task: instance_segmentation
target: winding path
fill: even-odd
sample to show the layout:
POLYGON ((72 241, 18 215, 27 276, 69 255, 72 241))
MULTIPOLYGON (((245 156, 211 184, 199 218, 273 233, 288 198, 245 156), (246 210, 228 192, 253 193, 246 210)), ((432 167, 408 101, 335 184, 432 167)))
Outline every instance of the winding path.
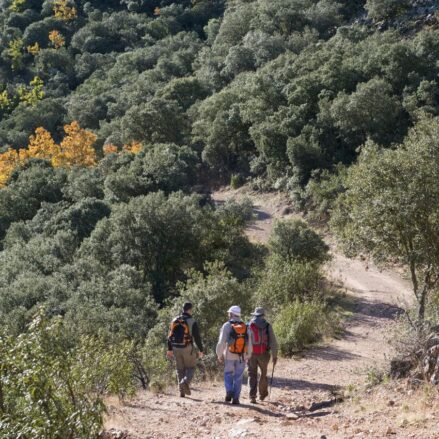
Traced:
MULTIPOLYGON (((133 439, 158 438, 231 438, 235 437, 264 438, 344 438, 367 437, 381 438, 388 435, 399 438, 408 437, 430 438, 439 437, 438 423, 435 430, 430 427, 419 435, 419 426, 414 430, 406 426, 400 428, 397 423, 398 412, 384 403, 381 408, 380 398, 367 410, 367 416, 354 404, 338 404, 335 396, 341 387, 351 389, 361 386, 371 371, 386 367, 390 350, 386 340, 390 335, 394 317, 401 308, 412 302, 412 294, 409 283, 396 272, 380 270, 372 264, 364 261, 348 259, 337 252, 334 245, 330 242, 333 258, 327 269, 328 279, 346 291, 346 302, 350 312, 345 329, 338 339, 333 339, 314 348, 293 359, 281 359, 277 367, 272 393, 270 399, 255 406, 250 404, 246 396, 247 388, 243 389, 242 406, 234 407, 223 403, 223 388, 221 383, 202 383, 195 387, 192 397, 188 397, 183 400, 174 396, 173 389, 164 395, 155 396, 147 392, 140 393, 130 405, 121 406, 115 402, 110 411, 111 415, 107 426, 127 430, 133 439)), ((230 198, 241 199, 248 196, 254 204, 255 220, 247 229, 249 239, 266 243, 275 219, 296 216, 291 213, 285 198, 279 194, 256 194, 241 189, 237 191, 224 190, 213 193, 213 199, 220 204, 230 198)))

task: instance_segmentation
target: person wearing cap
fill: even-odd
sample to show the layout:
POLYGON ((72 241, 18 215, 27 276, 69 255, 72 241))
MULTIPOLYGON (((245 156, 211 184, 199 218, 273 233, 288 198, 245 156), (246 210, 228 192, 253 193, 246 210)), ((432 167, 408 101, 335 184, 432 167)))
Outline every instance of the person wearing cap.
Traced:
POLYGON ((258 368, 260 369, 259 390, 260 401, 263 401, 268 395, 268 380, 267 375, 270 356, 272 356, 273 368, 277 361, 278 345, 272 326, 265 320, 265 310, 258 306, 252 314, 253 317, 248 325, 249 329, 249 334, 252 344, 252 354, 248 362, 249 384, 250 390, 249 394, 251 403, 256 403, 257 392, 258 388, 258 368))
POLYGON ((216 350, 219 363, 224 363, 224 381, 226 392, 225 401, 234 404, 240 404, 239 398, 240 398, 243 377, 246 364, 252 352, 252 345, 250 337, 248 337, 248 330, 247 326, 241 319, 241 310, 239 306, 232 306, 228 311, 229 320, 222 326, 216 350))
POLYGON ((197 360, 197 355, 194 346, 194 341, 199 350, 198 357, 203 358, 204 354, 202 341, 197 323, 192 316, 193 306, 190 302, 186 302, 183 307, 182 313, 171 322, 168 338, 168 347, 166 355, 168 359, 176 358, 176 368, 180 394, 181 398, 191 394, 190 385, 193 378, 197 360))

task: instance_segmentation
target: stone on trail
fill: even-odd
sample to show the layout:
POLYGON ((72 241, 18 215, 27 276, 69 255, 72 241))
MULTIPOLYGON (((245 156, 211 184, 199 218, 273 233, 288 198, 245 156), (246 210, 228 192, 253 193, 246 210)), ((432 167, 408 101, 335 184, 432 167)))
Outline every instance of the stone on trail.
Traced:
POLYGON ((240 428, 234 428, 230 430, 230 437, 234 438, 245 437, 246 437, 249 432, 249 430, 248 429, 240 428))

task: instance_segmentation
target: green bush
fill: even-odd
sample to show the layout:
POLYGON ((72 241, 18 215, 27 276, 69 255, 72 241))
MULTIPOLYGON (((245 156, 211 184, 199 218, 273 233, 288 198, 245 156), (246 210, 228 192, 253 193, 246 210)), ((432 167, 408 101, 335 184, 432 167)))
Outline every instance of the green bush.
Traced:
POLYGON ((232 188, 233 189, 238 189, 241 185, 242 187, 242 180, 240 175, 238 174, 234 174, 231 176, 230 185, 232 188))
POLYGON ((282 259, 289 262, 295 260, 322 263, 330 258, 328 253, 329 249, 320 236, 315 232, 304 222, 300 220, 280 220, 275 223, 274 227, 269 239, 269 246, 273 254, 277 255, 282 259))
POLYGON ((313 342, 318 341, 321 337, 333 334, 335 327, 334 319, 325 304, 314 301, 308 302, 302 302, 295 300, 294 302, 283 307, 275 319, 274 326, 275 333, 276 333, 280 351, 282 355, 289 356, 302 349, 313 342))
POLYGON ((257 303, 265 307, 274 311, 278 310, 285 304, 290 303, 296 299, 303 300, 311 300, 322 296, 324 292, 323 283, 323 277, 318 265, 314 263, 298 261, 288 262, 276 256, 272 256, 268 261, 265 269, 261 274, 257 289, 255 298, 257 303))
POLYGON ((405 10, 410 6, 410 2, 407 0, 367 0, 365 7, 368 12, 370 17, 376 20, 381 20, 391 18, 401 13, 405 10))
POLYGON ((65 337, 65 325, 62 319, 47 320, 41 311, 29 327, 27 331, 17 337, 0 336, 0 438, 11 439, 21 437, 30 439, 45 438, 71 438, 86 439, 97 438, 103 424, 103 415, 105 411, 104 397, 111 393, 123 397, 134 394, 131 365, 128 359, 128 354, 132 347, 130 343, 108 344, 99 337, 81 337, 74 346, 65 337))

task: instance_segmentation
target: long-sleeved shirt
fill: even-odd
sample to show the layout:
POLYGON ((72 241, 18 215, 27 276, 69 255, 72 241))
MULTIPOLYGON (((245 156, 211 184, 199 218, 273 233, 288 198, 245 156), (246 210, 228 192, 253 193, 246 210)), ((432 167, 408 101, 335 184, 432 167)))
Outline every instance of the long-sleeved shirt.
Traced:
MULTIPOLYGON (((192 316, 187 313, 183 313, 182 315, 186 320, 189 326, 192 339, 192 343, 195 342, 195 343, 198 348, 200 352, 204 352, 200 333, 199 328, 197 323, 192 316)), ((168 350, 171 351, 173 348, 170 338, 168 338, 167 342, 168 346, 168 350)))
MULTIPOLYGON (((250 323, 254 322, 259 328, 264 329, 268 327, 268 347, 270 351, 273 358, 277 358, 278 352, 278 345, 277 341, 272 325, 267 322, 262 316, 256 316, 258 317, 253 317, 250 323)), ((251 334, 250 337, 252 340, 253 334, 251 330, 248 332, 251 334)))
MULTIPOLYGON (((218 358, 228 360, 238 360, 242 357, 238 354, 230 352, 228 348, 231 341, 231 333, 232 329, 231 322, 230 320, 223 325, 221 329, 218 343, 216 349, 216 353, 218 358)), ((252 344, 251 337, 248 331, 249 336, 246 343, 247 351, 244 355, 244 359, 247 360, 251 356, 252 352, 252 344)))

